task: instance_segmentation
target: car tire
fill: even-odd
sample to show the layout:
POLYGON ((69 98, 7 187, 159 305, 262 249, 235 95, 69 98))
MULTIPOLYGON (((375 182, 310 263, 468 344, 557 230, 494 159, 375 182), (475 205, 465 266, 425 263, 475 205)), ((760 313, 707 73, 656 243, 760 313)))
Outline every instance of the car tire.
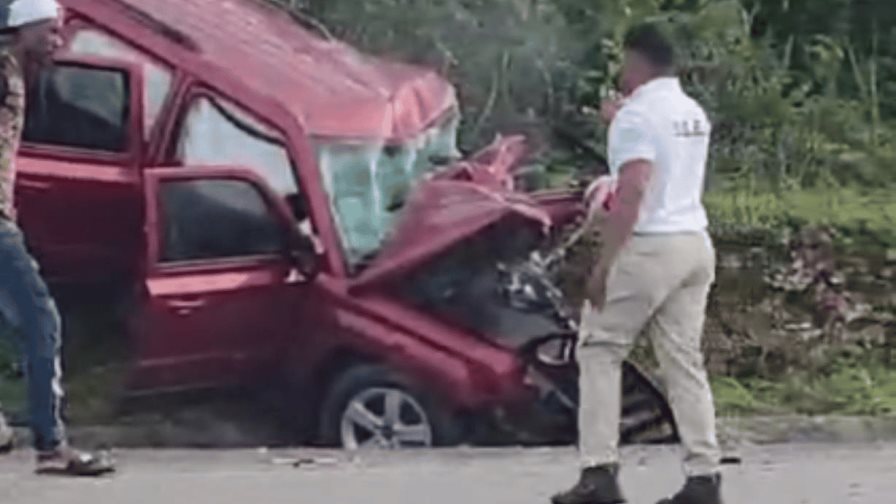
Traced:
POLYGON ((631 362, 627 361, 623 363, 623 373, 622 386, 623 390, 620 432, 620 441, 625 444, 659 444, 676 443, 680 440, 674 415, 664 390, 652 376, 631 362))
POLYGON ((359 365, 348 369, 333 382, 322 404, 319 427, 319 439, 327 446, 335 446, 347 449, 355 449, 371 446, 378 448, 393 449, 414 447, 453 446, 462 443, 466 431, 462 417, 446 408, 430 394, 425 393, 400 374, 380 365, 359 365), (387 425, 386 402, 398 403, 400 398, 399 416, 401 421, 391 423, 399 425, 387 425), (374 426, 380 432, 373 432, 368 428, 373 421, 355 422, 359 403, 367 411, 360 416, 369 419, 379 419, 374 426), (412 427, 406 436, 398 431, 406 424, 412 427), (371 438, 363 439, 364 434, 370 434, 371 438), (383 440, 388 441, 390 445, 382 445, 383 440), (394 442, 401 437, 405 442, 394 442))

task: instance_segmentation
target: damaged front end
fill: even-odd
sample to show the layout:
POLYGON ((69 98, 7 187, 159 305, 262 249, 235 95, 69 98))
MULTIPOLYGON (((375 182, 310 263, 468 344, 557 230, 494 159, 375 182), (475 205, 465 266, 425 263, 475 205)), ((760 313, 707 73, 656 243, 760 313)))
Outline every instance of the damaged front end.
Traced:
MULTIPOLYGON (((545 240, 538 229, 519 219, 509 219, 485 230, 420 268, 396 287, 396 294, 406 303, 443 321, 517 352, 526 369, 524 382, 533 392, 534 401, 493 412, 492 427, 516 441, 536 443, 567 443, 575 441, 578 404, 578 370, 575 356, 577 327, 576 314, 565 305, 563 294, 555 284, 550 251, 541 250, 545 240)), ((675 430, 670 409, 660 389, 635 365, 626 362, 623 374, 624 401, 621 434, 623 442, 659 442, 675 439, 675 430)), ((492 431, 488 437, 494 439, 496 434, 492 431)))
MULTIPOLYGON (((370 266, 354 281, 352 288, 359 292, 372 287, 385 288, 403 303, 464 331, 516 352, 525 369, 524 381, 534 400, 493 412, 492 425, 499 429, 487 437, 509 433, 514 440, 541 443, 567 443, 575 440, 578 403, 578 372, 575 356, 578 314, 566 305, 563 293, 555 284, 554 273, 566 247, 580 235, 575 234, 562 245, 551 245, 551 238, 557 238, 551 212, 530 195, 513 190, 512 167, 523 153, 520 143, 513 139, 500 142, 441 176, 422 183, 411 193, 393 234, 370 266)), ((624 370, 625 401, 621 431, 623 441, 662 441, 676 437, 668 404, 659 389, 634 365, 627 363, 624 370)))
POLYGON ((560 291, 526 258, 542 239, 538 230, 519 219, 509 219, 477 234, 412 273, 406 280, 396 285, 394 294, 405 303, 442 321, 517 352, 525 367, 525 383, 531 390, 535 401, 492 412, 489 433, 483 436, 490 440, 506 438, 535 442, 569 442, 575 431, 575 413, 577 409, 576 368, 574 361, 575 325, 571 316, 559 308, 560 291))

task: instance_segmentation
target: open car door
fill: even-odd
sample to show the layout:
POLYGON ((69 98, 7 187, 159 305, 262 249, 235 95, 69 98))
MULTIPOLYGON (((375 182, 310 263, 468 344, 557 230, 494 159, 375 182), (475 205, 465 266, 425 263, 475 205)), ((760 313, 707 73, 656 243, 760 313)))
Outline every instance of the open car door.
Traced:
POLYGON ((20 222, 25 231, 30 245, 50 280, 67 280, 87 283, 128 277, 134 273, 139 253, 142 208, 140 204, 140 169, 144 144, 143 125, 143 74, 139 67, 114 59, 64 57, 56 59, 27 91, 27 104, 22 146, 17 159, 16 200, 20 222))
POLYGON ((145 293, 135 321, 137 366, 131 390, 145 392, 225 386, 251 381, 254 375, 274 366, 289 336, 299 327, 302 301, 310 275, 304 261, 306 244, 283 201, 277 198, 263 181, 247 170, 203 167, 199 168, 153 168, 145 170, 146 240, 145 293))

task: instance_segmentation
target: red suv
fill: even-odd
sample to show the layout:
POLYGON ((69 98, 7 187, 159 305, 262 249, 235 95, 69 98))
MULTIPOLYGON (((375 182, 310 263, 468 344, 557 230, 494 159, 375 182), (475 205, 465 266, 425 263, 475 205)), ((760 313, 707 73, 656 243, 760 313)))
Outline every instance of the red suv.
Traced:
MULTIPOLYGON (((492 425, 541 440, 569 440, 575 431, 574 327, 537 259, 547 224, 571 218, 578 210, 575 195, 564 193, 525 194, 513 191, 513 171, 523 153, 520 139, 503 139, 467 161, 460 161, 455 141, 459 118, 455 89, 434 72, 371 57, 303 27, 285 11, 256 0, 64 0, 67 47, 32 91, 17 184, 19 216, 36 256, 53 284, 137 290, 132 325, 137 358, 129 390, 139 394, 243 385, 273 380, 291 390, 289 408, 306 413, 296 425, 320 440, 351 448, 425 446, 460 442, 478 425, 492 425)), ((632 366, 626 372, 625 438, 639 440, 675 435, 663 396, 632 366)))

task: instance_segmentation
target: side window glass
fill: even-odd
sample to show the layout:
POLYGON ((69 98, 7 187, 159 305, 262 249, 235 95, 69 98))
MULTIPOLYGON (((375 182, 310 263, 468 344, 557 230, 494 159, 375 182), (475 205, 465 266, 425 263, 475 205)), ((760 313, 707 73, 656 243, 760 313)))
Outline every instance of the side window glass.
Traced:
POLYGON ((130 94, 130 85, 127 73, 118 70, 95 68, 85 66, 57 64, 43 72, 38 80, 28 91, 26 116, 23 137, 24 142, 111 152, 123 152, 127 150, 130 94))
POLYGON ((188 166, 238 165, 254 171, 269 184, 275 192, 289 199, 295 198, 299 191, 288 152, 279 134, 262 124, 240 108, 226 101, 204 97, 195 100, 188 109, 177 144, 176 161, 188 166))
POLYGON ((85 28, 76 32, 70 41, 69 51, 74 54, 121 59, 143 67, 145 82, 144 107, 144 131, 147 138, 152 132, 172 88, 173 70, 152 56, 105 32, 90 28, 85 28))
POLYGON ((246 257, 280 255, 284 249, 284 236, 278 220, 256 188, 246 181, 223 179, 164 182, 161 186, 159 198, 162 244, 161 263, 172 263, 205 260, 232 259, 246 257))

